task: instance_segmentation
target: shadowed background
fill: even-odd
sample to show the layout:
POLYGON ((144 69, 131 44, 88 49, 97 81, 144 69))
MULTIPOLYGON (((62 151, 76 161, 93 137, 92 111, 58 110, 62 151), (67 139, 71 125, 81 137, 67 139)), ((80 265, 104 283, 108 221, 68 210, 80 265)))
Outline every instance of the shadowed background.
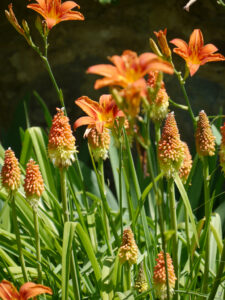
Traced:
MULTIPOLYGON (((122 51, 126 49, 134 50, 139 54, 150 50, 149 45, 149 37, 154 37, 153 31, 168 28, 167 39, 181 38, 187 41, 194 28, 201 28, 206 43, 213 43, 218 47, 220 53, 225 54, 224 34, 225 16, 225 8, 220 6, 214 1, 208 1, 199 0, 191 6, 189 13, 183 10, 183 6, 188 2, 181 0, 160 1, 140 0, 119 0, 112 4, 103 5, 93 0, 77 0, 85 17, 85 21, 74 21, 62 22, 51 30, 49 38, 49 60, 58 83, 63 90, 65 97, 65 103, 72 124, 81 113, 81 110, 74 105, 74 100, 84 94, 97 101, 101 93, 107 93, 107 88, 95 91, 93 87, 95 81, 99 76, 85 74, 85 70, 92 65, 102 63, 107 63, 107 57, 116 54, 121 55, 122 51)), ((15 148, 19 137, 18 126, 25 126, 23 107, 22 103, 25 98, 28 104, 31 126, 46 126, 42 110, 32 93, 35 89, 45 101, 51 113, 55 115, 55 108, 59 106, 58 98, 43 64, 36 53, 27 45, 25 40, 15 30, 4 17, 4 9, 7 9, 8 1, 4 0, 0 2, 1 16, 0 33, 1 37, 0 60, 1 71, 0 82, 0 115, 1 139, 5 147, 9 146, 9 139, 15 148)), ((221 62, 207 64, 200 68, 194 77, 187 79, 187 89, 195 115, 203 108, 208 115, 218 114, 220 107, 224 107, 225 93, 224 83, 225 73, 225 64, 221 62)), ((26 8, 27 1, 14 1, 13 5, 15 13, 20 23, 23 18, 27 20, 31 28, 34 41, 40 45, 39 35, 33 25, 37 14, 26 8)), ((176 110, 176 116, 183 140, 189 141, 193 146, 193 131, 190 118, 188 114, 176 110)), ((185 103, 175 77, 166 75, 165 78, 166 86, 169 96, 178 103, 185 103)), ((174 54, 174 61, 178 69, 184 67, 184 61, 174 54)))

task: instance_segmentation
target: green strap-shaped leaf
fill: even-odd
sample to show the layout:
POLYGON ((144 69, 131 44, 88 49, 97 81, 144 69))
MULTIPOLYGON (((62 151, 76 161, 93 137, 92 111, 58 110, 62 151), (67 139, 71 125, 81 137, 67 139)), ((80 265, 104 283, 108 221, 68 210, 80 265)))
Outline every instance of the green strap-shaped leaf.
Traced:
POLYGON ((175 178, 175 182, 177 186, 183 200, 185 206, 192 225, 192 229, 196 240, 196 242, 199 248, 199 241, 197 232, 195 223, 194 216, 192 212, 192 210, 187 194, 182 182, 178 174, 177 174, 175 178))

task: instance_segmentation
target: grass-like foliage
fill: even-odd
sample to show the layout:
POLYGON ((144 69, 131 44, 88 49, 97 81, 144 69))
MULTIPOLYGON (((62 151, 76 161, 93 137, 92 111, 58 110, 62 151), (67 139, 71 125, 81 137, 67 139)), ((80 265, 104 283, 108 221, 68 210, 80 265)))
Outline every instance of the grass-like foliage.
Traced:
POLYGON ((150 43, 153 52, 144 53, 139 56, 134 51, 126 50, 121 56, 115 55, 110 58, 110 64, 90 66, 87 72, 104 76, 96 81, 94 88, 99 89, 108 85, 110 93, 100 97, 99 101, 94 101, 84 95, 74 102, 87 114, 74 122, 73 129, 78 132, 80 126, 87 126, 84 137, 87 143, 92 167, 85 165, 79 158, 79 152, 66 111, 62 89, 58 86, 48 60, 48 36, 53 26, 62 21, 85 19, 82 14, 72 10, 77 4, 72 1, 37 0, 35 4, 28 4, 28 8, 40 13, 44 20, 36 19, 36 26, 43 40, 43 47, 34 43, 26 20, 20 26, 10 5, 6 15, 12 24, 42 60, 57 93, 60 106, 52 119, 46 104, 35 91, 35 95, 43 109, 43 117, 46 121, 47 130, 29 126, 29 111, 26 117, 28 125, 26 131, 20 130, 21 145, 20 157, 16 158, 13 149, 4 149, 0 146, 1 181, 0 198, 0 298, 4 300, 33 298, 70 300, 89 299, 117 300, 148 299, 225 299, 224 284, 225 247, 223 239, 224 203, 219 201, 223 196, 225 161, 225 126, 220 128, 223 115, 208 117, 201 107, 198 117, 194 115, 185 87, 186 78, 195 74, 200 66, 208 62, 225 60, 224 56, 216 52, 217 48, 211 44, 204 45, 203 36, 199 29, 194 30, 188 43, 179 39, 174 39, 170 42, 177 47, 172 50, 186 61, 185 76, 174 67, 171 50, 166 39, 166 30, 155 32, 157 43, 151 38, 150 43), (186 144, 181 139, 173 110, 173 106, 189 114, 190 126, 196 141, 196 153, 193 159, 186 144), (163 79, 164 74, 177 77, 187 105, 182 105, 169 98, 163 79), (111 176, 109 185, 105 175, 105 162, 108 158, 111 176))

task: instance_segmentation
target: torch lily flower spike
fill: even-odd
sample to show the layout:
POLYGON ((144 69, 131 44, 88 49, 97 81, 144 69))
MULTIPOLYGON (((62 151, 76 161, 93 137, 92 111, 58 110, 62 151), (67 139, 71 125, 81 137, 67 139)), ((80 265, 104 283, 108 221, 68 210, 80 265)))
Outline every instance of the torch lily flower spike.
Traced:
POLYGON ((22 285, 18 293, 17 288, 10 282, 6 280, 3 280, 0 284, 0 298, 3 300, 26 300, 39 295, 44 294, 48 294, 52 295, 52 291, 50 287, 44 286, 40 284, 36 284, 32 282, 28 282, 22 285))
POLYGON ((125 88, 129 85, 144 77, 148 72, 156 70, 171 74, 173 74, 173 69, 170 63, 162 60, 156 55, 152 53, 143 53, 138 57, 137 53, 130 50, 125 50, 121 56, 115 55, 108 59, 115 65, 105 64, 95 65, 88 68, 87 73, 91 73, 100 75, 104 76, 104 78, 97 80, 94 87, 96 89, 106 86, 119 86, 125 88))
POLYGON ((74 11, 71 10, 76 7, 80 8, 78 4, 73 1, 67 1, 61 4, 61 0, 36 0, 37 4, 31 4, 27 5, 27 7, 34 10, 40 14, 41 14, 44 19, 45 19, 48 29, 50 29, 57 24, 63 21, 72 20, 84 20, 84 16, 80 12, 74 11))
POLYGON ((104 128, 109 128, 109 129, 113 127, 115 119, 118 117, 124 117, 124 113, 120 110, 118 108, 116 104, 111 95, 102 95, 100 98, 99 103, 85 96, 78 98, 75 102, 83 111, 87 113, 88 116, 85 116, 78 119, 74 124, 74 130, 83 125, 88 125, 88 128, 93 128, 94 126, 99 133, 103 133, 104 128))
POLYGON ((200 29, 195 29, 192 33, 190 37, 188 45, 185 41, 184 41, 180 39, 174 39, 169 42, 173 44, 178 48, 174 48, 173 51, 175 53, 182 57, 185 60, 190 72, 190 75, 193 76, 197 71, 201 65, 203 65, 208 62, 217 61, 224 61, 225 57, 222 55, 218 53, 213 53, 219 50, 212 44, 208 44, 204 45, 204 41, 202 33, 200 29))

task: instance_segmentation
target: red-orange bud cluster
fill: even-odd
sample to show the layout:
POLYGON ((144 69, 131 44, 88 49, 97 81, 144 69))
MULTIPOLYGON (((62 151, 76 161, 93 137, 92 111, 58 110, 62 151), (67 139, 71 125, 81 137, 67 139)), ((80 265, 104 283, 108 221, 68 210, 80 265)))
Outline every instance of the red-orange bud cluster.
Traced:
POLYGON ((197 153, 201 156, 210 156, 214 155, 215 151, 215 138, 212 132, 212 130, 207 116, 205 112, 202 109, 199 114, 199 119, 197 125, 196 133, 195 135, 196 149, 197 153))
POLYGON ((184 157, 184 147, 182 142, 180 139, 179 131, 178 130, 176 121, 173 112, 169 113, 164 126, 161 139, 160 140, 158 146, 158 156, 160 167, 165 176, 168 178, 174 177, 175 175, 179 170, 182 164, 184 157))
POLYGON ((51 160, 55 166, 60 168, 63 167, 67 167, 71 165, 71 162, 75 160, 74 154, 76 151, 75 142, 75 138, 72 133, 71 126, 70 126, 68 117, 64 115, 63 109, 56 108, 57 112, 52 121, 52 124, 49 135, 48 150, 48 154, 51 160))
POLYGON ((42 176, 38 166, 33 159, 30 159, 28 163, 27 163, 25 180, 24 181, 24 190, 28 201, 31 206, 34 210, 36 210, 38 206, 38 202, 44 190, 44 184, 42 176))
POLYGON ((14 191, 18 189, 20 185, 20 181, 21 173, 19 166, 19 164, 17 158, 16 159, 14 152, 10 149, 12 148, 8 148, 5 152, 4 164, 1 171, 1 176, 2 186, 6 188, 8 190, 14 191))
MULTIPOLYGON (((158 252, 158 258, 156 258, 157 263, 154 268, 153 283, 155 291, 157 297, 161 300, 167 299, 167 295, 166 274, 166 270, 165 265, 164 254, 162 250, 159 254, 158 252)), ((176 277, 174 271, 174 269, 171 257, 170 257, 169 253, 166 253, 167 268, 168 272, 169 288, 169 292, 171 296, 172 296, 174 292, 175 282, 177 278, 176 277)))
POLYGON ((179 175, 183 182, 184 183, 186 183, 188 177, 191 170, 193 161, 192 162, 192 157, 189 150, 188 145, 184 142, 183 141, 184 151, 184 159, 181 166, 179 170, 179 175))
POLYGON ((220 127, 222 139, 221 142, 219 154, 220 160, 220 164, 224 173, 225 173, 225 122, 224 125, 220 127))
POLYGON ((137 262, 138 252, 138 248, 134 239, 134 236, 132 230, 129 228, 128 228, 123 231, 123 235, 122 244, 120 247, 118 256, 119 256, 120 263, 122 264, 128 261, 129 265, 136 264, 137 262))

